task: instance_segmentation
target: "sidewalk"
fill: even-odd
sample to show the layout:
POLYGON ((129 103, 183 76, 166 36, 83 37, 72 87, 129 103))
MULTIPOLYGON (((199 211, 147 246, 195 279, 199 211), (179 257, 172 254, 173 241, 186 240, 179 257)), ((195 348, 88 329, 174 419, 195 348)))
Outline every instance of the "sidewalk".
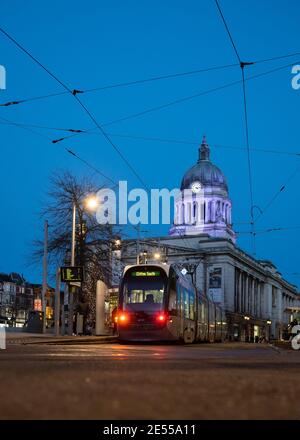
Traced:
POLYGON ((278 349, 281 350, 290 351, 294 351, 291 344, 291 341, 276 341, 272 344, 278 349))
POLYGON ((7 345, 18 344, 28 345, 35 344, 53 344, 60 345, 71 344, 75 345, 82 344, 96 344, 111 343, 115 342, 117 338, 111 335, 95 336, 67 336, 69 335, 55 337, 57 336, 49 334, 39 334, 23 332, 11 332, 7 331, 6 334, 6 341, 7 345))

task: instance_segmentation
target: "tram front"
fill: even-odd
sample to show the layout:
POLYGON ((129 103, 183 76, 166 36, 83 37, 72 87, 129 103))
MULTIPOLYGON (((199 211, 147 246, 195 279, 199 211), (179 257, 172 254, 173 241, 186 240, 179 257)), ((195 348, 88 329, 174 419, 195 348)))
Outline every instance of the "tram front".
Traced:
POLYGON ((125 268, 120 287, 119 304, 117 318, 118 331, 120 340, 137 341, 157 341, 170 339, 171 335, 168 329, 169 319, 167 308, 168 300, 167 296, 168 284, 168 275, 169 267, 157 265, 136 265, 125 268))

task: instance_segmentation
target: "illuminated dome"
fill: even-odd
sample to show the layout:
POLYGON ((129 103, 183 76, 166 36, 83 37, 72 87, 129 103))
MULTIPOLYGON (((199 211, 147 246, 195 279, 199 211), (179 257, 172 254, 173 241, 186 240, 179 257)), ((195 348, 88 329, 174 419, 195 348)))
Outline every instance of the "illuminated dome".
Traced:
POLYGON ((199 158, 197 164, 196 164, 186 172, 182 180, 181 186, 181 190, 190 189, 193 182, 200 182, 204 186, 217 187, 224 190, 228 193, 228 187, 226 179, 224 175, 220 169, 210 161, 210 153, 208 145, 206 142, 206 138, 204 136, 201 146, 199 150, 199 158))
POLYGON ((232 226, 231 211, 232 213, 232 204, 228 194, 228 187, 226 178, 220 169, 210 161, 210 149, 204 136, 199 151, 199 157, 197 163, 186 172, 181 183, 181 192, 175 202, 175 213, 174 222, 169 232, 171 236, 199 235, 205 234, 213 238, 221 238, 229 240, 235 243, 236 238, 232 226))

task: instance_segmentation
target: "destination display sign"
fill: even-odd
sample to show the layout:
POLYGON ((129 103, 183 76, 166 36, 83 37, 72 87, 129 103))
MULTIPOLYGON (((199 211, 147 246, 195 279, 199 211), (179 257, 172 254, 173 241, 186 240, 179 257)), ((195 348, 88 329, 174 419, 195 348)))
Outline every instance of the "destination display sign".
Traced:
POLYGON ((133 277, 159 277, 161 275, 160 271, 135 271, 137 272, 132 272, 131 275, 133 277))

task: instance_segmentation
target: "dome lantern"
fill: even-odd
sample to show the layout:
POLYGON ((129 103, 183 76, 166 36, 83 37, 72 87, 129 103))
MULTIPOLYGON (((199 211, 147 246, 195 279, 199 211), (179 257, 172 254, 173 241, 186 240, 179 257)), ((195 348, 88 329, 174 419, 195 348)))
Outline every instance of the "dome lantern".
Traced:
POLYGON ((198 163, 201 161, 209 161, 210 159, 210 152, 209 145, 208 145, 206 140, 206 136, 204 134, 202 141, 202 142, 199 148, 199 156, 198 163))

